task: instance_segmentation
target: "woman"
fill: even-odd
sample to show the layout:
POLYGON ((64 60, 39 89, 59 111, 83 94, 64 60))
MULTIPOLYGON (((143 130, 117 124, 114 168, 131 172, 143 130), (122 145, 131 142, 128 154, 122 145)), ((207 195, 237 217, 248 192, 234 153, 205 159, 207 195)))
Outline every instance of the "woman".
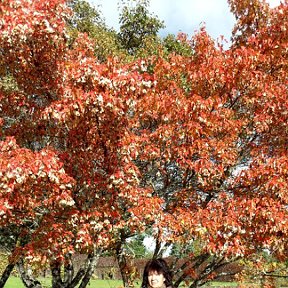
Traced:
POLYGON ((158 259, 153 259, 147 262, 143 273, 143 281, 141 287, 142 288, 173 288, 172 277, 172 273, 171 273, 165 260, 164 260, 160 258, 158 259))

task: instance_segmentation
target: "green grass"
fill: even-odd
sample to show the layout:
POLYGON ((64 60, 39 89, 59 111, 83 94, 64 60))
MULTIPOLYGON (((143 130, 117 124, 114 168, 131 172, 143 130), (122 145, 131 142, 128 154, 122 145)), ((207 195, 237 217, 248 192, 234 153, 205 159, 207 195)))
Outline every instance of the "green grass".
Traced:
MULTIPOLYGON (((91 288, 118 288, 123 287, 122 282, 121 280, 102 280, 96 279, 98 280, 91 280, 89 285, 86 287, 91 288)), ((5 288, 25 288, 20 278, 11 276, 7 282, 5 286, 5 288)), ((237 283, 217 282, 211 282, 211 283, 205 286, 206 287, 227 287, 225 286, 233 287, 237 287, 237 283)), ((47 288, 51 287, 51 278, 46 277, 48 278, 39 278, 39 280, 42 284, 43 288, 47 288)), ((136 286, 140 286, 140 280, 136 286)))
MULTIPOLYGON (((91 280, 89 285, 87 286, 90 288, 117 288, 122 287, 122 281, 118 280, 91 280)), ((11 276, 7 282, 5 286, 5 288, 25 288, 20 278, 11 276)), ((227 286, 232 287, 237 287, 237 283, 213 282, 208 285, 204 287, 223 287, 227 286)), ((51 278, 41 278, 38 280, 42 283, 43 287, 43 288, 47 288, 51 287, 51 278)))
MULTIPOLYGON (((87 286, 90 288, 118 288, 122 286, 122 281, 118 280, 91 280, 89 285, 87 286)), ((5 288, 25 288, 25 287, 20 278, 11 276, 8 280, 5 286, 5 288)), ((51 287, 51 278, 39 278, 39 280, 44 288, 45 287, 51 287)))
POLYGON ((10 276, 8 280, 5 285, 5 288, 7 287, 8 288, 20 288, 25 287, 22 283, 21 279, 16 277, 10 276))

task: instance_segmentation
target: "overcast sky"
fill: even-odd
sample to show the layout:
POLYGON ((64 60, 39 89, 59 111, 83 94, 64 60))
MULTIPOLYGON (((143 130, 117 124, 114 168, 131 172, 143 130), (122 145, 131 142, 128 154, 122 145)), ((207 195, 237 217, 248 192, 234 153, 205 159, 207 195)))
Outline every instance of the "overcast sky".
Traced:
MULTIPOLYGON (((198 30, 202 23, 204 23, 209 34, 215 39, 222 35, 228 40, 229 40, 234 23, 234 17, 230 12, 227 0, 150 0, 150 12, 158 16, 159 19, 164 21, 166 28, 160 31, 160 35, 164 36, 170 33, 177 35, 179 31, 186 33, 190 36, 194 34, 195 30, 198 30)), ((118 20, 119 12, 117 8, 118 0, 89 0, 89 2, 95 6, 99 5, 100 10, 108 27, 112 27, 117 30, 119 27, 118 20)), ((268 0, 268 1, 272 7, 279 4, 281 0, 268 0)))

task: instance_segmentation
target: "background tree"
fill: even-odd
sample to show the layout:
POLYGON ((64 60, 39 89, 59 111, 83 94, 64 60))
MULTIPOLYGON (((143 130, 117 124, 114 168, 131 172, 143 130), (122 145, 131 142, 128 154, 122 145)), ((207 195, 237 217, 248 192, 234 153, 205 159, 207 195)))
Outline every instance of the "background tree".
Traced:
POLYGON ((127 244, 127 250, 130 250, 136 259, 137 258, 151 258, 152 256, 152 252, 149 250, 147 248, 144 244, 144 241, 145 237, 148 237, 144 234, 139 234, 141 235, 137 235, 130 240, 127 244))
POLYGON ((73 16, 68 19, 68 24, 70 29, 70 33, 72 37, 72 41, 76 39, 79 32, 82 33, 86 33, 93 40, 95 49, 95 55, 97 56, 98 60, 102 62, 107 60, 107 57, 116 56, 126 58, 126 54, 125 50, 121 48, 118 37, 117 32, 111 28, 108 28, 102 15, 99 7, 93 8, 89 2, 80 0, 72 0, 67 2, 73 11, 73 16))
POLYGON ((150 1, 144 0, 146 1, 136 1, 136 3, 132 3, 131 1, 123 1, 120 6, 121 11, 119 20, 120 24, 120 29, 119 36, 120 42, 124 48, 128 51, 129 54, 133 54, 141 48, 145 47, 145 43, 148 41, 154 41, 158 37, 158 33, 161 28, 165 28, 163 22, 158 19, 157 16, 151 15, 148 10, 150 1))
POLYGON ((192 56, 193 52, 190 41, 188 34, 182 33, 178 33, 178 35, 168 34, 163 40, 164 52, 165 50, 168 55, 174 53, 179 55, 186 56, 192 56))

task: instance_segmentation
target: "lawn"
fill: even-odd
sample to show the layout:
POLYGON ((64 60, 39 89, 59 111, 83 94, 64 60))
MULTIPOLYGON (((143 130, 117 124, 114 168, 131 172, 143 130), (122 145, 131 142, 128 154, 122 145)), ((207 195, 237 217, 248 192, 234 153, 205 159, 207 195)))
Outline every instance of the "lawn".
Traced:
MULTIPOLYGON (((90 288, 118 288, 122 286, 122 281, 118 280, 91 280, 89 285, 87 286, 90 288)), ((11 276, 7 282, 5 286, 5 288, 25 288, 20 278, 11 276)), ((47 288, 51 287, 51 278, 40 278, 39 280, 42 284, 43 288, 47 288)))
MULTIPOLYGON (((91 280, 89 286, 88 284, 88 288, 117 288, 122 287, 122 281, 118 280, 91 280)), ((11 276, 7 282, 5 286, 5 288, 25 288, 25 287, 20 279, 20 278, 11 276)), ((51 278, 41 278, 43 279, 39 279, 44 287, 46 288, 51 287, 51 278)), ((219 287, 221 284, 221 288, 227 286, 225 285, 234 286, 233 283, 219 283, 212 284, 211 285, 207 287, 219 287)), ((235 283, 235 287, 237 286, 235 283)))
MULTIPOLYGON (((117 288, 122 287, 122 281, 118 280, 91 280, 89 286, 88 284, 88 288, 117 288)), ((5 288, 25 288, 25 287, 20 279, 20 278, 11 276, 7 282, 5 286, 5 288)), ((216 282, 218 283, 213 282, 215 283, 211 283, 205 287, 228 287, 226 286, 233 287, 237 287, 237 283, 222 283, 216 282)), ((43 279, 39 279, 43 286, 43 288, 47 288, 51 287, 51 278, 41 278, 43 279)), ((140 280, 139 282, 136 286, 140 285, 140 280)))
MULTIPOLYGON (((122 285, 122 281, 120 280, 100 280, 96 279, 98 280, 91 280, 89 285, 86 287, 91 288, 118 288, 123 287, 122 285)), ((5 288, 25 288, 20 279, 20 278, 11 276, 5 286, 5 288)), ((237 283, 225 282, 211 282, 211 283, 203 287, 232 287, 237 287, 237 283)), ((51 278, 41 278, 38 280, 42 283, 43 287, 43 288, 47 288, 51 287, 51 278)), ((139 288, 141 281, 138 281, 135 286, 139 288)), ((253 287, 251 286, 246 286, 249 287, 253 287)))

